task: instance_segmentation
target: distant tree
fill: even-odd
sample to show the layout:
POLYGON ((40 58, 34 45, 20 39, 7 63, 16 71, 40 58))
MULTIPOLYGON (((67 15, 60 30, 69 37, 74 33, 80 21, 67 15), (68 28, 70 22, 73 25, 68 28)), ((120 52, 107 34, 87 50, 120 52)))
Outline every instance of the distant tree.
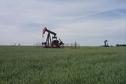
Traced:
POLYGON ((116 44, 117 47, 122 46, 126 46, 126 44, 116 44))

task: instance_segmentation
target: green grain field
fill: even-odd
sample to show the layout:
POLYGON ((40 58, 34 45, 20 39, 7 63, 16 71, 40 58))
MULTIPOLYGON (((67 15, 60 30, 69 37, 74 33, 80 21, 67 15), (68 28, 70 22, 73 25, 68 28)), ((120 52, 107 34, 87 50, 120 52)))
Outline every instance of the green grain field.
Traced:
POLYGON ((126 84, 126 47, 87 47, 73 48, 69 48, 55 49, 38 47, 26 46, 0 46, 0 84, 126 84))

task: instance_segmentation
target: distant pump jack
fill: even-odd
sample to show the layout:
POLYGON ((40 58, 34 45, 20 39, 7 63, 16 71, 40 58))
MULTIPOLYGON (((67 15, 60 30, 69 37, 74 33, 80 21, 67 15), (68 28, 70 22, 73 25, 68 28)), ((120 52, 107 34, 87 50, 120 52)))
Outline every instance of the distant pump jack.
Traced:
POLYGON ((104 42, 104 46, 107 47, 109 47, 108 42, 108 40, 105 40, 104 42))
POLYGON ((58 41, 57 38, 56 33, 47 29, 47 27, 44 27, 43 31, 42 32, 42 37, 44 37, 45 32, 49 33, 47 35, 46 41, 44 42, 42 42, 42 46, 46 48, 63 48, 64 47, 64 43, 59 39, 58 41))

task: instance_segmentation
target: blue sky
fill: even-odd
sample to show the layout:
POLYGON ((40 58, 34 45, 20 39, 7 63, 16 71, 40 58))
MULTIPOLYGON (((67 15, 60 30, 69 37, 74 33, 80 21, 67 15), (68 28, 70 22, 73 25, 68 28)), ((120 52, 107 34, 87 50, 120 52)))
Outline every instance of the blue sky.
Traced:
POLYGON ((28 45, 31 44, 40 43, 45 39, 42 39, 41 32, 43 27, 46 26, 51 30, 57 32, 58 36, 59 37, 66 43, 71 43, 77 41, 79 44, 84 45, 103 45, 103 42, 106 38, 109 42, 109 44, 113 45, 119 43, 126 43, 126 0, 8 0, 0 0, 0 44, 10 44, 19 43, 28 45))

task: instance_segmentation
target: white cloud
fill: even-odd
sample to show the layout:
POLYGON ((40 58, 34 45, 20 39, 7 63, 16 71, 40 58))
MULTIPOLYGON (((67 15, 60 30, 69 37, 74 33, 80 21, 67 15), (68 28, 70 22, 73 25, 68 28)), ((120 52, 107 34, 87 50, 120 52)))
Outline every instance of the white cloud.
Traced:
MULTIPOLYGON (((109 11, 117 10, 126 8, 126 6, 123 0, 117 1, 119 0, 93 0, 95 1, 89 0, 80 0, 76 1, 76 0, 69 1, 63 0, 65 1, 53 0, 10 0, 12 1, 4 0, 0 0, 0 44, 4 44, 12 42, 21 42, 24 44, 31 44, 36 41, 41 41, 41 24, 46 25, 52 30, 57 32, 60 38, 61 37, 66 42, 72 42, 76 40, 77 40, 81 43, 85 42, 86 39, 88 39, 88 42, 92 41, 96 42, 97 38, 98 40, 109 39, 116 39, 125 42, 124 36, 126 32, 126 26, 125 24, 126 20, 119 17, 119 18, 114 17, 109 11), (108 17, 101 16, 103 17, 95 17, 96 13, 99 16, 100 14, 105 12, 110 13, 111 17, 106 16, 108 17)), ((123 14, 118 11, 118 15, 120 16, 123 14)), ((125 17, 125 12, 124 10, 123 17, 125 17)))
POLYGON ((76 40, 81 43, 83 42, 81 41, 88 40, 89 40, 90 38, 90 42, 91 40, 93 45, 93 42, 91 39, 97 40, 98 40, 102 39, 100 40, 109 39, 109 40, 116 39, 118 41, 122 40, 120 39, 125 39, 126 26, 125 24, 126 20, 122 20, 121 22, 121 20, 109 21, 93 20, 90 20, 81 22, 77 23, 65 24, 59 26, 58 28, 54 29, 54 31, 58 32, 60 36, 61 37, 67 41, 68 43, 69 41, 72 42, 70 41, 74 42, 76 40))
MULTIPOLYGON (((26 29, 18 28, 15 26, 7 26, 3 25, 3 27, 1 24, 0 29, 0 44, 12 44, 16 43, 27 44, 28 45, 29 44, 33 44, 37 42, 40 42, 41 40, 41 31, 34 31, 36 32, 31 31, 27 32, 29 31, 26 31, 26 29)), ((39 30, 41 29, 40 27, 39 30)))

